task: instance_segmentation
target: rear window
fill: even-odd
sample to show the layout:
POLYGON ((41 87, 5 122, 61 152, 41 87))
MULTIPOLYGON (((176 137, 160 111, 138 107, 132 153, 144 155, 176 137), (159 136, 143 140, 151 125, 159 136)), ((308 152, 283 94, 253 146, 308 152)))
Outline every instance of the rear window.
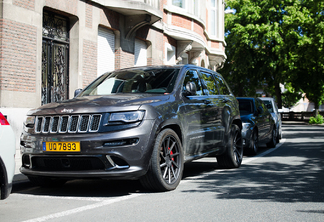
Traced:
POLYGON ((254 113, 253 102, 252 100, 238 100, 239 102, 239 110, 241 115, 246 115, 254 113))

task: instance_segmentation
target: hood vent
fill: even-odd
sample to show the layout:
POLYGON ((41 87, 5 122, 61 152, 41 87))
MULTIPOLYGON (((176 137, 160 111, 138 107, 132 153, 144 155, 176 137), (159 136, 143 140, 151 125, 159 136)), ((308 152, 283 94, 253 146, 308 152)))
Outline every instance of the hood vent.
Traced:
POLYGON ((92 115, 75 115, 53 116, 36 116, 35 132, 38 133, 78 133, 97 132, 99 129, 101 119, 102 115, 98 114, 92 115))

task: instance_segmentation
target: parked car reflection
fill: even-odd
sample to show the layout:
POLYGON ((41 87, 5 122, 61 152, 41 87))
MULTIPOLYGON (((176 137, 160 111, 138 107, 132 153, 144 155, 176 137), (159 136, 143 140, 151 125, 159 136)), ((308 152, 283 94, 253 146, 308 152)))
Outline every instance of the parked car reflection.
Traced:
POLYGON ((269 110, 269 111, 273 117, 273 118, 275 122, 277 134, 277 138, 276 136, 277 141, 275 142, 279 143, 280 139, 282 139, 282 125, 281 114, 279 113, 277 105, 273 98, 267 97, 261 97, 260 99, 262 100, 269 110))
POLYGON ((245 153, 253 155, 257 154, 258 148, 260 143, 266 143, 268 147, 275 147, 277 139, 276 138, 277 133, 276 132, 275 122, 272 116, 264 104, 259 98, 240 97, 236 99, 238 99, 239 103, 239 107, 241 118, 243 125, 242 133, 243 143, 245 153))

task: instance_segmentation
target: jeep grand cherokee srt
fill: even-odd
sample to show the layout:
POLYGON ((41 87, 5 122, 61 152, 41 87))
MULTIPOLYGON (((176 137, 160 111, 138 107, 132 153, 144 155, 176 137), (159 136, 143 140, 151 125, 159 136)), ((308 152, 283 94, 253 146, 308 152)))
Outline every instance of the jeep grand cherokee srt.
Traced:
POLYGON ((243 152, 241 134, 242 125, 237 102, 221 75, 210 70, 191 65, 174 66, 141 67, 124 69, 104 74, 93 82, 74 98, 70 100, 48 104, 29 112, 24 125, 25 130, 21 137, 22 166, 20 170, 33 182, 39 185, 58 184, 74 178, 138 179, 146 189, 157 191, 165 191, 175 189, 181 180, 185 162, 190 161, 210 155, 215 155, 219 165, 228 168, 241 166, 243 152))

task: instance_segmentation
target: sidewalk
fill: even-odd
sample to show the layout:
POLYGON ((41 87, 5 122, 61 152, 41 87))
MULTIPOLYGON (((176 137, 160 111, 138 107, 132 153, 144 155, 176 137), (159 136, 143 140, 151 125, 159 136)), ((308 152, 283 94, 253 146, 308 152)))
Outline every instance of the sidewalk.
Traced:
POLYGON ((324 123, 322 124, 309 124, 308 121, 310 120, 293 120, 291 121, 287 120, 283 120, 282 123, 282 125, 305 125, 316 126, 320 126, 324 127, 324 123))

